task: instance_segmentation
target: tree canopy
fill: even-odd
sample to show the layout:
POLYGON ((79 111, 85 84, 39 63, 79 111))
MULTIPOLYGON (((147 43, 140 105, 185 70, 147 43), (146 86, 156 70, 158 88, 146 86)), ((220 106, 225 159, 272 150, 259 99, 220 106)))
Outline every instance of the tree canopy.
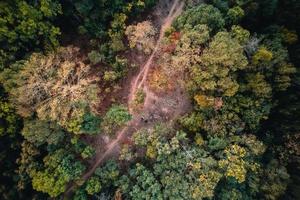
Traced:
POLYGON ((300 199, 300 121, 299 64, 300 2, 295 0, 187 0, 183 1, 171 0, 58 0, 1 0, 0 8, 0 199, 6 200, 21 199, 65 199, 86 200, 91 199, 176 200, 188 199, 244 200, 263 199, 269 200, 284 199, 300 199))

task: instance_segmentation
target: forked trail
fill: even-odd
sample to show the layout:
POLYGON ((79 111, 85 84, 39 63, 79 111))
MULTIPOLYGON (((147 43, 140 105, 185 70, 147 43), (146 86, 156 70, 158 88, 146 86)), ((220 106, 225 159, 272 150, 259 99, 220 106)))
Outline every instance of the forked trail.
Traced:
MULTIPOLYGON (((145 93, 146 97, 146 102, 148 97, 153 99, 153 95, 144 83, 146 79, 154 58, 161 45, 161 40, 163 39, 166 29, 170 27, 174 19, 181 13, 185 3, 179 0, 174 0, 168 15, 164 20, 160 30, 159 36, 155 47, 152 53, 144 65, 140 69, 140 71, 136 77, 132 82, 128 99, 128 106, 129 110, 133 116, 132 120, 128 122, 128 124, 116 134, 118 137, 110 141, 106 146, 105 150, 101 156, 95 162, 87 172, 82 176, 81 181, 85 182, 105 160, 111 157, 116 150, 117 152, 120 145, 119 143, 131 132, 131 130, 139 124, 140 120, 140 115, 133 113, 130 105, 134 99, 135 94, 138 89, 143 89, 145 93)), ((69 196, 77 186, 73 183, 67 190, 65 193, 65 197, 69 196)), ((147 105, 143 105, 145 106, 141 110, 148 111, 147 105)))

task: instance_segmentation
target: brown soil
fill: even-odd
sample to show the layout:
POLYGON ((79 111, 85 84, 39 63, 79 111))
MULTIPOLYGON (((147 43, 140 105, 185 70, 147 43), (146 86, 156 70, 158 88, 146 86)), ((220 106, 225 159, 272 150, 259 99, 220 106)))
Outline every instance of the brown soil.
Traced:
MULTIPOLYGON (((127 57, 130 61, 135 63, 140 67, 137 75, 130 71, 128 78, 123 81, 124 86, 118 95, 119 101, 127 104, 129 110, 132 115, 132 120, 127 123, 127 125, 117 132, 115 137, 112 138, 101 134, 94 138, 93 145, 97 147, 96 157, 92 161, 91 166, 86 173, 82 176, 82 180, 85 181, 93 174, 96 169, 108 159, 115 157, 116 159, 118 157, 122 144, 130 140, 133 133, 142 128, 155 126, 154 125, 159 122, 163 122, 172 123, 179 117, 190 110, 191 106, 188 96, 179 85, 172 92, 166 93, 156 94, 148 87, 147 78, 153 62, 156 57, 161 45, 165 30, 170 26, 172 22, 182 11, 184 3, 178 0, 172 1, 172 4, 164 3, 169 1, 161 0, 152 15, 155 16, 154 23, 158 26, 160 23, 160 33, 155 48, 149 58, 145 60, 145 55, 142 55, 135 51, 128 52, 127 57), (143 90, 145 94, 145 99, 142 108, 137 112, 131 107, 135 94, 139 90, 143 90), (169 9, 168 9, 162 4, 166 4, 169 9), (165 13, 166 9, 170 12, 165 13)), ((76 185, 72 184, 67 190, 65 194, 68 195, 73 191, 76 185)))

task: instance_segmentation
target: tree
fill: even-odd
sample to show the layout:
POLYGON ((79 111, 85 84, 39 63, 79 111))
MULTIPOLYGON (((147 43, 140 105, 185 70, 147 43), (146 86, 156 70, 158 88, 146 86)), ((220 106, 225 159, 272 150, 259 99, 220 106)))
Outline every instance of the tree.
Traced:
POLYGON ((248 90, 252 91, 253 93, 259 97, 266 98, 271 96, 272 92, 272 88, 269 83, 266 82, 264 75, 260 74, 261 73, 257 73, 255 74, 249 74, 246 78, 246 79, 248 82, 246 86, 248 90))
POLYGON ((260 171, 264 169, 260 164, 260 160, 267 147, 253 135, 239 135, 227 137, 207 137, 210 139, 202 138, 201 144, 188 138, 185 132, 175 130, 161 123, 152 129, 140 130, 133 134, 133 139, 138 148, 146 148, 143 151, 132 148, 133 153, 137 151, 145 153, 141 157, 145 158, 130 168, 129 173, 121 178, 119 185, 122 191, 129 195, 131 199, 197 199, 214 198, 219 194, 214 192, 233 183, 235 187, 228 187, 231 189, 247 187, 251 187, 253 198, 260 193, 252 187, 260 187, 260 179, 261 181, 260 171), (259 180, 256 182, 252 182, 250 175, 259 180), (150 156, 149 152, 152 152, 154 156, 150 156))
POLYGON ((229 148, 225 149, 225 154, 227 158, 228 159, 222 160, 219 163, 219 164, 221 168, 226 168, 225 175, 227 177, 234 177, 240 183, 244 182, 246 177, 246 164, 243 160, 246 154, 246 150, 238 145, 233 145, 229 148))
POLYGON ((111 187, 112 184, 115 184, 118 179, 119 177, 120 179, 120 169, 118 163, 114 160, 110 159, 112 160, 108 160, 103 167, 100 167, 96 169, 95 174, 100 179, 102 184, 103 184, 103 187, 111 187))
POLYGON ((92 195, 96 193, 100 192, 101 188, 101 184, 99 180, 100 179, 96 177, 92 177, 87 181, 85 189, 89 195, 92 195))
POLYGON ((130 146, 128 144, 124 144, 123 146, 122 144, 122 148, 120 152, 119 160, 124 161, 124 160, 126 161, 130 161, 135 160, 133 159, 137 156, 136 155, 132 153, 130 146))
POLYGON ((77 0, 69 2, 63 4, 63 8, 65 14, 77 28, 79 24, 80 32, 83 33, 87 33, 94 37, 103 38, 107 37, 109 28, 114 33, 123 33, 122 26, 120 30, 120 25, 125 27, 125 21, 130 17, 135 16, 139 14, 146 9, 151 7, 156 4, 156 0, 131 0, 127 1, 111 0, 113 1, 100 0, 98 1, 92 0, 84 1, 77 0))
POLYGON ((288 30, 287 28, 283 28, 281 31, 284 42, 290 45, 295 44, 298 40, 298 36, 296 31, 292 30, 288 30))
POLYGON ((230 8, 227 13, 227 20, 229 24, 237 24, 245 14, 243 9, 241 7, 237 6, 236 7, 230 8))
POLYGON ((58 1, 42 0, 38 2, 19 0, 8 1, 6 0, 0 2, 0 22, 1 26, 0 31, 0 42, 1 46, 0 55, 0 69, 2 69, 15 60, 23 57, 23 56, 36 48, 45 49, 51 49, 58 46, 58 40, 57 38, 60 34, 60 29, 52 24, 53 20, 61 13, 61 6, 58 1))
MULTIPOLYGON (((95 111, 94 107, 99 101, 97 94, 97 77, 91 75, 91 70, 90 66, 85 64, 80 60, 79 49, 71 46, 64 48, 60 48, 55 52, 47 54, 49 55, 34 54, 27 60, 17 74, 13 69, 7 69, 3 74, 4 79, 8 83, 14 84, 15 89, 9 88, 9 84, 5 84, 7 90, 11 95, 16 106, 19 114, 24 117, 28 117, 32 115, 36 112, 40 120, 46 120, 57 121, 63 127, 67 128, 67 130, 78 134, 82 133, 81 127, 85 120, 87 120, 87 116, 94 116, 88 113, 92 110, 95 111), (6 78, 5 74, 11 75, 6 78)), ((19 65, 15 67, 21 67, 19 65)))
POLYGON ((96 64, 104 60, 104 55, 101 54, 101 53, 94 50, 92 51, 89 53, 88 52, 88 57, 90 61, 92 64, 96 64))
POLYGON ((200 91, 199 93, 218 95, 231 96, 237 93, 239 86, 236 80, 234 73, 238 70, 242 70, 246 68, 248 62, 246 58, 243 53, 243 49, 237 40, 231 37, 230 33, 226 32, 218 32, 214 37, 210 43, 208 48, 204 50, 202 55, 199 59, 198 65, 191 66, 191 71, 189 84, 192 90, 200 91))
POLYGON ((53 144, 55 145, 59 143, 64 137, 64 132, 56 123, 37 120, 26 120, 24 123, 24 127, 22 131, 22 135, 23 135, 25 139, 34 145, 39 146, 45 143, 49 145, 53 144))
POLYGON ((126 28, 126 32, 125 33, 129 41, 129 44, 130 48, 136 48, 141 51, 142 51, 147 54, 150 54, 153 49, 154 49, 155 45, 155 36, 157 31, 156 30, 152 25, 150 21, 145 21, 140 23, 139 23, 136 25, 131 25, 126 28))
MULTIPOLYGON (((147 198, 154 199, 158 199, 162 200, 163 198, 161 191, 161 187, 160 183, 156 180, 154 175, 151 171, 146 169, 143 165, 139 164, 136 164, 136 168, 132 169, 130 172, 130 174, 132 178, 136 178, 136 185, 134 185, 131 191, 127 191, 132 199, 149 199, 147 198)), ((126 184, 124 184, 124 186, 122 182, 121 188, 125 191, 126 184)), ((124 176, 123 181, 127 181, 124 176)))
POLYGON ((47 155, 44 159, 44 169, 40 170, 33 170, 30 174, 32 181, 32 185, 35 190, 47 193, 52 197, 56 197, 65 191, 66 183, 70 182, 69 181, 78 179, 82 173, 85 169, 85 168, 79 161, 75 161, 74 155, 68 153, 63 149, 59 149, 51 154, 47 155))
POLYGON ((90 112, 86 112, 83 116, 80 126, 80 132, 86 134, 98 134, 100 132, 101 120, 99 116, 95 115, 90 112))
POLYGON ((103 118, 103 122, 102 122, 101 126, 104 132, 109 133, 113 133, 119 128, 124 125, 131 119, 131 115, 128 113, 127 109, 123 106, 117 105, 113 105, 105 115, 103 118))
POLYGON ((20 190, 25 189, 26 183, 27 185, 29 181, 30 183, 30 174, 36 169, 38 165, 37 161, 37 157, 40 156, 40 152, 38 148, 36 146, 29 142, 25 141, 23 141, 21 145, 21 151, 20 156, 16 161, 16 162, 19 166, 17 170, 16 170, 18 175, 19 175, 18 185, 18 189, 20 190))
POLYGON ((191 114, 183 116, 183 117, 179 119, 180 124, 185 128, 191 132, 199 132, 199 130, 203 127, 204 117, 202 114, 194 112, 191 113, 191 114))
POLYGON ((267 62, 272 60, 273 56, 272 52, 268 51, 265 47, 260 47, 257 52, 253 55, 252 60, 253 64, 256 65, 262 62, 267 62))
POLYGON ((0 97, 0 136, 8 135, 12 135, 15 134, 18 129, 19 125, 18 124, 19 118, 16 114, 14 108, 9 102, 5 101, 0 97))
POLYGON ((254 131, 258 130, 262 121, 268 119, 272 105, 269 99, 259 98, 258 98, 254 96, 244 95, 239 94, 234 97, 226 98, 224 100, 224 106, 220 109, 223 114, 233 115, 237 115, 242 122, 242 130, 244 129, 254 131))
POLYGON ((277 76, 276 74, 275 80, 274 80, 277 85, 276 84, 276 89, 280 91, 284 91, 288 89, 287 88, 291 86, 291 80, 292 82, 291 76, 296 73, 296 69, 294 65, 290 63, 283 63, 278 66, 277 76))
POLYGON ((277 160, 272 160, 267 166, 267 167, 263 174, 264 180, 262 183, 261 189, 262 189, 264 197, 265 198, 269 200, 274 200, 278 198, 279 196, 283 194, 287 186, 288 181, 290 176, 287 172, 286 168, 283 166, 279 166, 279 164, 277 160))
POLYGON ((212 97, 207 96, 203 95, 196 95, 195 94, 194 99, 200 107, 212 107, 214 104, 214 98, 212 97))
POLYGON ((82 152, 81 151, 81 156, 83 159, 90 158, 95 154, 95 149, 93 147, 89 146, 87 146, 87 148, 86 146, 82 152))
POLYGON ((225 24, 224 20, 220 11, 216 8, 211 5, 204 4, 200 4, 199 6, 191 8, 187 10, 182 14, 178 17, 174 23, 175 28, 178 29, 183 29, 185 25, 189 25, 192 27, 201 24, 207 25, 214 33, 222 29, 225 24))
POLYGON ((83 189, 80 189, 76 190, 76 191, 73 198, 75 200, 88 200, 88 195, 87 195, 85 190, 83 189))
MULTIPOLYGON (((21 149, 22 138, 20 134, 19 134, 22 123, 21 119, 15 113, 15 111, 12 105, 6 101, 4 94, 2 92, 0 99, 0 163, 1 161, 0 169, 0 199, 6 200, 15 199, 20 199, 25 198, 26 194, 25 192, 19 191, 20 187, 19 187, 18 183, 23 177, 24 183, 27 182, 25 175, 21 177, 16 171, 18 167, 16 160, 19 156, 21 149)), ((30 191, 29 187, 25 187, 26 184, 24 184, 24 188, 28 191, 30 191)), ((27 197, 33 197, 33 195, 27 195, 27 197)))
POLYGON ((249 43, 250 37, 250 32, 248 30, 244 29, 240 26, 236 25, 233 25, 231 28, 231 33, 233 38, 237 39, 241 45, 245 45, 248 41, 249 43))
POLYGON ((210 37, 209 34, 209 29, 207 25, 203 25, 202 24, 194 26, 188 25, 184 26, 180 33, 180 37, 177 44, 175 40, 175 50, 174 54, 170 59, 170 64, 165 61, 159 61, 162 62, 164 67, 170 65, 168 75, 175 72, 179 73, 183 73, 184 71, 188 69, 199 61, 199 54, 201 54, 201 50, 206 44, 210 37))
POLYGON ((243 69, 245 68, 247 64, 247 60, 245 56, 243 54, 243 50, 240 44, 236 40, 232 38, 228 32, 218 32, 214 37, 208 48, 204 51, 202 61, 204 65, 214 67, 214 65, 219 65, 224 67, 224 75, 222 72, 217 74, 220 76, 226 75, 225 72, 227 72, 226 67, 230 70, 235 71, 239 69, 243 69), (208 60, 211 59, 212 57, 212 60, 208 60))
POLYGON ((189 24, 188 24, 184 26, 184 27, 181 31, 182 37, 181 35, 179 43, 180 42, 177 47, 177 48, 181 46, 187 48, 199 48, 199 46, 205 44, 209 39, 209 29, 207 25, 205 24, 198 24, 194 26, 192 26, 189 24))

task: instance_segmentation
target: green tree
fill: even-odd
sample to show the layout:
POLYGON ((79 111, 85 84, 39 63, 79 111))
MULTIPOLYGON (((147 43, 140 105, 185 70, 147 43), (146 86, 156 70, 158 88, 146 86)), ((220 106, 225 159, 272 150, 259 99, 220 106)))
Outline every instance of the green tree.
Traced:
POLYGON ((262 189, 264 197, 265 198, 269 200, 273 200, 278 199, 279 196, 283 194, 286 189, 287 185, 288 182, 290 177, 285 167, 284 166, 280 166, 277 160, 272 160, 267 166, 267 167, 263 174, 264 179, 262 182, 261 190, 262 189))
POLYGON ((200 4, 199 6, 191 8, 187 10, 182 14, 178 17, 174 23, 175 28, 179 29, 183 29, 185 25, 189 25, 192 27, 201 24, 207 25, 214 33, 222 29, 225 24, 224 20, 220 11, 216 8, 211 5, 204 4, 200 4))
POLYGON ((16 161, 16 162, 19 166, 17 170, 16 170, 19 177, 18 184, 18 189, 20 190, 25 189, 26 186, 29 182, 30 184, 30 175, 38 166, 37 158, 40 156, 40 152, 38 148, 36 146, 29 142, 25 141, 23 141, 21 145, 21 151, 20 156, 16 161))
POLYGON ((131 119, 131 115, 130 115, 125 107, 120 105, 113 105, 108 111, 103 118, 103 122, 102 122, 101 126, 104 132, 109 133, 113 133, 119 128, 124 125, 131 119))
POLYGON ((18 123, 20 119, 19 118, 16 114, 14 108, 9 102, 5 101, 0 97, 0 136, 8 135, 12 135, 16 133, 19 127, 18 123))
POLYGON ((92 64, 96 64, 104 60, 104 55, 103 55, 99 52, 94 50, 92 51, 89 53, 88 52, 88 57, 90 61, 92 64))
POLYGON ((110 184, 115 184, 121 174, 120 169, 118 163, 114 160, 108 160, 103 167, 96 168, 95 175, 100 178, 101 182, 103 185, 103 187, 110 187, 110 184))
POLYGON ((192 90, 197 90, 201 93, 204 93, 217 95, 232 96, 237 93, 239 86, 237 82, 234 74, 237 70, 241 70, 245 69, 248 63, 246 58, 243 53, 243 48, 236 39, 232 38, 228 32, 218 32, 214 37, 210 43, 208 48, 204 50, 202 55, 199 60, 202 61, 198 65, 192 66, 189 84, 192 90))
POLYGON ((192 114, 186 115, 179 119, 180 124, 185 128, 191 132, 199 132, 199 130, 203 127, 204 121, 204 117, 203 115, 199 113, 193 112, 192 114))
POLYGON ((7 64, 24 56, 25 54, 38 48, 43 49, 50 49, 58 46, 58 40, 57 38, 60 34, 60 29, 52 24, 57 15, 61 14, 61 6, 58 1, 42 0, 38 2, 19 0, 8 1, 6 0, 0 2, 0 42, 1 46, 0 55, 0 70, 7 66, 7 64))
POLYGON ((246 86, 248 90, 252 91, 253 93, 259 97, 270 97, 272 93, 272 88, 270 84, 266 82, 264 75, 260 74, 261 73, 257 73, 255 74, 248 74, 248 77, 247 75, 246 79, 248 82, 246 86))
MULTIPOLYGON (((153 173, 145 168, 144 166, 140 164, 136 164, 136 168, 132 169, 130 172, 131 177, 137 179, 137 183, 133 187, 131 191, 128 191, 131 198, 134 199, 149 199, 147 198, 154 199, 163 199, 163 197, 161 193, 161 187, 160 183, 156 180, 153 173)), ((122 189, 127 192, 126 188, 125 188, 128 183, 126 185, 126 183, 128 179, 125 177, 123 177, 123 180, 121 180, 122 185, 121 186, 122 189)))
POLYGON ((22 134, 26 140, 30 142, 34 145, 39 146, 45 143, 49 145, 54 144, 54 145, 59 143, 63 139, 65 134, 63 130, 56 123, 37 120, 26 120, 24 123, 24 127, 22 131, 22 134))
POLYGON ((182 45, 180 46, 187 48, 199 48, 199 46, 205 44, 209 39, 209 29, 207 25, 203 24, 198 24, 194 26, 192 26, 189 24, 188 24, 184 26, 184 27, 181 31, 182 35, 180 39, 180 43, 178 46, 182 45))
POLYGON ((56 197, 65 191, 66 185, 69 181, 79 179, 81 174, 86 169, 79 161, 75 161, 74 155, 68 153, 63 149, 58 149, 54 153, 47 155, 44 159, 44 169, 40 170, 34 170, 29 174, 32 178, 32 185, 35 190, 47 193, 52 197, 56 197))
POLYGON ((237 6, 236 7, 230 8, 227 13, 227 20, 229 24, 237 24, 245 14, 243 9, 241 7, 237 6))
POLYGON ((87 146, 87 148, 86 146, 82 152, 81 151, 81 156, 83 159, 90 158, 95 154, 95 149, 93 147, 89 146, 87 146))
POLYGON ((91 177, 87 182, 85 188, 85 189, 89 195, 92 195, 96 193, 100 192, 101 188, 101 184, 98 177, 91 177))
POLYGON ((244 29, 241 26, 235 25, 231 27, 231 33, 233 37, 234 38, 238 40, 240 44, 244 45, 245 44, 249 41, 250 37, 250 32, 248 30, 244 29))

